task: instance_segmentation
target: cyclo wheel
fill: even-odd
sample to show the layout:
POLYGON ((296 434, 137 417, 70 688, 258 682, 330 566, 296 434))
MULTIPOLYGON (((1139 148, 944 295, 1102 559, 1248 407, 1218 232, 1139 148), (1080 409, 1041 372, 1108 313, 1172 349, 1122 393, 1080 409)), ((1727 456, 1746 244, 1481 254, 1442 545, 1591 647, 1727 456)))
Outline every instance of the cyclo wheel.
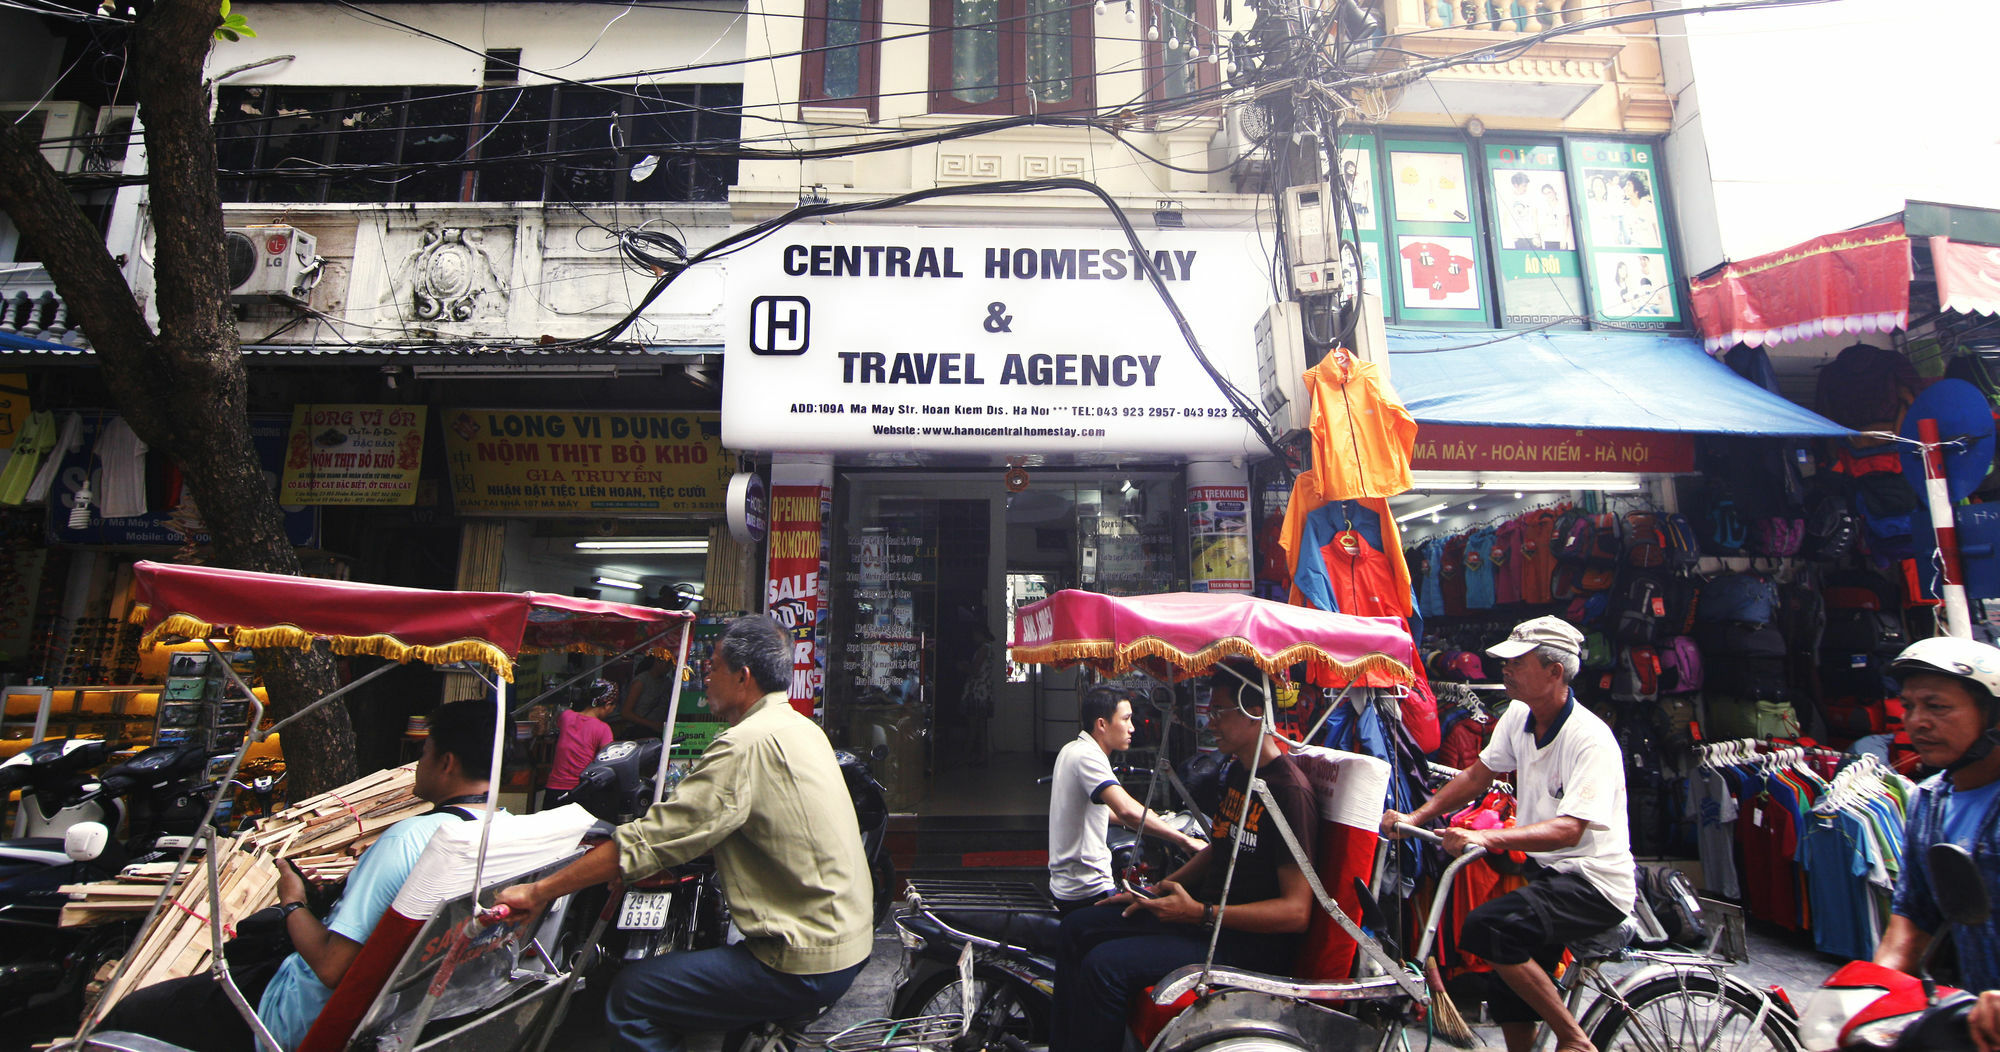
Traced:
MULTIPOLYGON (((1041 1004, 1033 1003, 1025 997, 1017 980, 980 969, 973 975, 974 1033, 983 1033, 988 1042, 1004 1033, 1026 1042, 1039 1043, 1048 1041, 1041 1004)), ((908 999, 912 1017, 954 1014, 963 1011, 957 971, 949 970, 940 972, 926 980, 908 999)))
POLYGON ((1775 1004, 1769 1005, 1760 1026, 1756 1018, 1763 1005, 1756 993, 1721 982, 1706 972, 1683 971, 1648 980, 1625 997, 1623 1004, 1607 999, 1604 1012, 1589 1032, 1590 1041, 1604 1052, 1798 1052, 1793 1021, 1775 1004))

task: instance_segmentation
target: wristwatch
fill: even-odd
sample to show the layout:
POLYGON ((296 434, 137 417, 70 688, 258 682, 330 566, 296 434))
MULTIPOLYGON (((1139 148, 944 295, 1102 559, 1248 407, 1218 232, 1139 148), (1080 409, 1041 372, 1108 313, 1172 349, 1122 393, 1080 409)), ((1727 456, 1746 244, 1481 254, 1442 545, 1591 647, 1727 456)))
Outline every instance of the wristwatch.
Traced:
POLYGON ((303 901, 297 901, 281 904, 281 919, 288 920, 290 915, 295 911, 306 907, 307 903, 303 901))

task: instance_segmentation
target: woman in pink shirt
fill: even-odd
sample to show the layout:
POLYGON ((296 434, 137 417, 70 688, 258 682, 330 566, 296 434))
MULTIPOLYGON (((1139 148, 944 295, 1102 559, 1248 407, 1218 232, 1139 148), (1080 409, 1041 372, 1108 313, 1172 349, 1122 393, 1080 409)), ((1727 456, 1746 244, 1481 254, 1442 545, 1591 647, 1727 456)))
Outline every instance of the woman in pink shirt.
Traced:
POLYGON ((562 711, 558 716, 559 732, 554 762, 545 784, 541 808, 547 809, 558 794, 576 787, 582 772, 600 750, 613 740, 614 734, 605 719, 619 708, 617 689, 607 680, 598 679, 577 688, 569 710, 562 711))

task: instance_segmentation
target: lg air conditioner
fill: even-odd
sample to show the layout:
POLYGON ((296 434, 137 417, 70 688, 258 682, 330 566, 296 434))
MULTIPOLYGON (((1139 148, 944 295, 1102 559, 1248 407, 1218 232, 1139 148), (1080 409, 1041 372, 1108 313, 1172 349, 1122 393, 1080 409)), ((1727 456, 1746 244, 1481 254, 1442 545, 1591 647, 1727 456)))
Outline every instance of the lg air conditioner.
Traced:
POLYGON ((321 264, 316 252, 316 238, 287 224, 227 228, 225 234, 231 299, 238 302, 267 302, 276 300, 304 304, 318 278, 321 264))
POLYGON ((82 165, 87 139, 93 131, 94 107, 76 101, 53 101, 36 104, 21 101, 0 102, 0 119, 15 124, 22 132, 41 143, 43 156, 56 171, 66 173, 78 171, 82 165))

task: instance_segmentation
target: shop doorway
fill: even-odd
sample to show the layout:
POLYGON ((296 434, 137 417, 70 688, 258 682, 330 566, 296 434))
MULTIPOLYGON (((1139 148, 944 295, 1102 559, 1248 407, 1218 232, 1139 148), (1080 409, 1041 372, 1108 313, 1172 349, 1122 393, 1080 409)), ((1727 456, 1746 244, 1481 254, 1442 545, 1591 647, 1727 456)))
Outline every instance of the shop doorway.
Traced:
POLYGON ((838 743, 881 754, 877 763, 895 811, 939 815, 1046 815, 1047 787, 1039 784, 1057 750, 1075 735, 1080 673, 1011 665, 1006 650, 1013 610, 1063 588, 1085 588, 1123 595, 1186 587, 1178 476, 1036 476, 1029 489, 1009 495, 994 475, 844 475, 836 504, 826 686, 828 732, 838 743))

